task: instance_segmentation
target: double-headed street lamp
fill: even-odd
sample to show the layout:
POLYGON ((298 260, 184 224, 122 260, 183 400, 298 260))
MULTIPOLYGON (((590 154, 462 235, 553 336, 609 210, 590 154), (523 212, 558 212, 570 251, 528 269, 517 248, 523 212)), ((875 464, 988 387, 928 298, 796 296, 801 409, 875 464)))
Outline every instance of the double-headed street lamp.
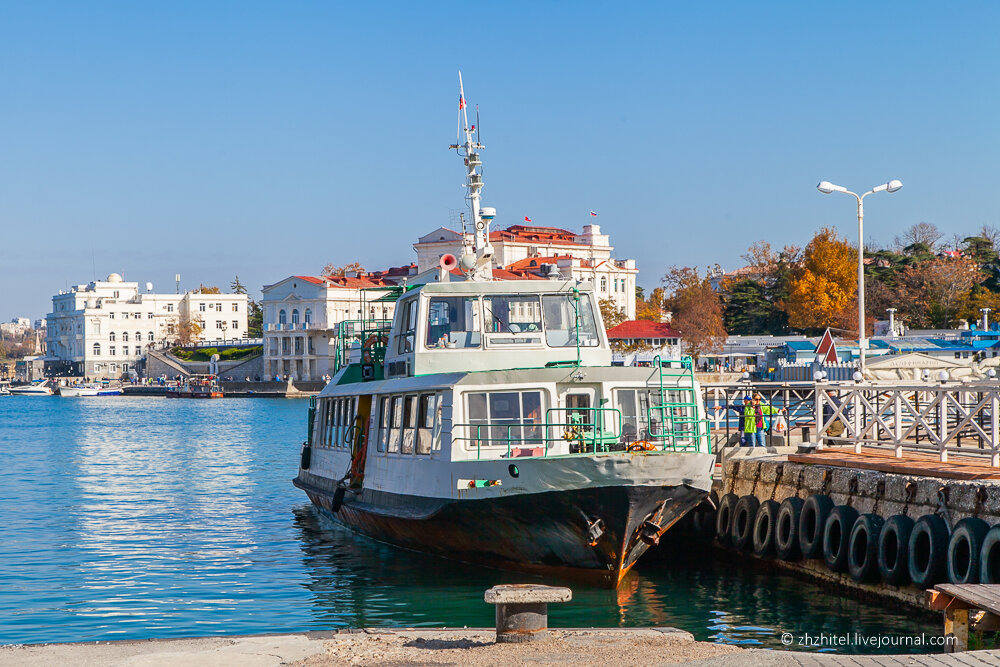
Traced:
POLYGON ((878 186, 860 195, 850 191, 842 186, 835 185, 827 181, 820 182, 817 187, 820 192, 827 194, 838 192, 853 195, 857 199, 858 222, 858 286, 859 338, 860 370, 863 375, 865 368, 865 356, 867 345, 865 326, 864 268, 863 221, 863 199, 870 194, 885 191, 893 193, 899 190, 902 186, 901 180, 892 180, 887 183, 878 186))

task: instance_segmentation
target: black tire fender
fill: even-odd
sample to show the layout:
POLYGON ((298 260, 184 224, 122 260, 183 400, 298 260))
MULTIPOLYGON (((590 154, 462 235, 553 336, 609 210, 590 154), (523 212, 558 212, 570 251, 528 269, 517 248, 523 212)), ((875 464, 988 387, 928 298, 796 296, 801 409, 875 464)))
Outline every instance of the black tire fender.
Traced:
POLYGON ((733 545, 740 551, 749 551, 752 547, 754 521, 760 504, 759 500, 754 495, 746 495, 739 499, 734 508, 731 524, 732 538, 733 545))
POLYGON ((827 495, 812 495, 807 498, 802 507, 799 522, 799 542, 803 558, 822 558, 824 527, 827 519, 834 506, 833 501, 827 495))
POLYGON ((856 582, 869 582, 877 580, 879 576, 878 554, 879 550, 879 539, 884 523, 883 518, 876 514, 869 513, 859 516, 851 529, 848 545, 847 560, 847 571, 856 582))
POLYGON ((996 524, 987 532, 982 545, 980 555, 980 583, 987 584, 1000 584, 1000 524, 996 524))
POLYGON ((775 500, 764 500, 758 508, 753 524, 752 535, 753 551, 757 556, 764 557, 775 555, 775 528, 779 505, 775 500))
POLYGON ((886 520, 882 527, 878 540, 878 568, 880 577, 888 584, 899 586, 909 583, 910 579, 908 562, 909 558, 909 542, 915 522, 908 516, 901 514, 897 514, 886 520))
POLYGON ((776 555, 783 561, 797 561, 801 556, 799 540, 799 527, 801 511, 804 501, 797 497, 792 496, 783 500, 778 509, 774 530, 776 555))
POLYGON ((343 500, 346 493, 346 487, 339 484, 334 493, 331 503, 331 511, 335 513, 339 511, 343 503, 343 500))
POLYGON ((835 572, 846 572, 848 568, 849 543, 853 527, 860 514, 853 508, 843 504, 832 509, 824 525, 823 536, 823 558, 828 568, 835 572))
POLYGON ((980 565, 983 543, 990 526, 981 518, 969 517, 959 521, 954 528, 949 541, 947 553, 946 572, 948 581, 955 584, 974 584, 979 583, 981 566, 980 565))
POLYGON ((731 530, 733 511, 740 497, 733 493, 728 493, 723 496, 719 503, 716 515, 716 536, 722 545, 731 545, 731 530))
POLYGON ((949 538, 948 525, 939 515, 924 515, 916 521, 910 536, 908 548, 908 567, 911 580, 917 587, 926 589, 945 581, 949 538))

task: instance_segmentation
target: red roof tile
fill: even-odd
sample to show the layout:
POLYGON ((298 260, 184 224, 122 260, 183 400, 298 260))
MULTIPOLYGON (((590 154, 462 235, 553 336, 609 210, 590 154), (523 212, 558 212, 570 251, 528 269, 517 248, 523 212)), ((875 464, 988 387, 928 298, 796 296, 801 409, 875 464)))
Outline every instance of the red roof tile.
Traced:
POLYGON ((295 278, 309 282, 315 284, 323 285, 326 281, 323 277, 307 276, 292 276, 295 278))
POLYGON ((668 323, 657 322, 649 320, 632 320, 623 322, 607 331, 609 339, 641 339, 664 338, 675 338, 680 337, 680 333, 672 328, 668 323))

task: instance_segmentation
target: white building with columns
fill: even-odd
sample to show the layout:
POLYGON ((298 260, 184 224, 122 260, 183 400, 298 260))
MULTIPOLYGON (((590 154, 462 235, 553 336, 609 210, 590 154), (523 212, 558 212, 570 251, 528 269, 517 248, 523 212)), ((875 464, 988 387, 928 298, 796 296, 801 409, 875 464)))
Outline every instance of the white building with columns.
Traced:
POLYGON ((112 273, 105 280, 77 286, 52 296, 52 311, 46 317, 46 336, 47 350, 45 365, 47 375, 95 378, 117 378, 129 375, 150 346, 159 346, 176 341, 181 321, 190 320, 200 325, 199 341, 245 338, 247 329, 247 295, 192 292, 181 294, 154 294, 150 283, 141 291, 137 282, 126 282, 118 273, 112 273))
POLYGON ((395 304, 393 300, 378 301, 382 297, 391 294, 396 285, 415 273, 415 265, 376 273, 351 273, 343 277, 291 276, 273 284, 264 286, 261 305, 263 312, 264 362, 265 375, 270 378, 287 376, 292 379, 315 381, 334 374, 336 324, 351 320, 391 320, 395 304))
MULTIPOLYGON (((545 277, 555 270, 560 278, 594 282, 599 299, 611 299, 629 320, 636 317, 635 295, 637 269, 634 259, 615 259, 609 236, 601 233, 600 226, 592 224, 584 226, 580 235, 564 229, 520 224, 490 233, 490 241, 494 248, 494 268, 507 270, 515 274, 529 273, 545 277)), ((463 244, 463 235, 453 230, 442 227, 420 238, 413 246, 417 254, 417 268, 420 273, 438 266, 441 256, 448 253, 461 257, 463 244)))

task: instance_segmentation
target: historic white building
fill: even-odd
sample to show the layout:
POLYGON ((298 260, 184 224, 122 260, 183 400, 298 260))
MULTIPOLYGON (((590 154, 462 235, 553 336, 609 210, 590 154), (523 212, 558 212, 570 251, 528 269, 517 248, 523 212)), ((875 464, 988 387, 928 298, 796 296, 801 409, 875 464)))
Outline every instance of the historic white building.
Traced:
MULTIPOLYGON (((545 277, 556 273, 560 278, 594 282, 599 299, 611 299, 625 314, 628 320, 636 317, 635 294, 637 270, 634 259, 615 260, 608 235, 602 234, 599 225, 584 225, 582 234, 558 228, 523 225, 515 225, 503 230, 490 232, 490 242, 494 249, 494 268, 506 270, 516 275, 530 274, 545 277)), ((438 266, 442 255, 449 253, 458 257, 462 255, 463 235, 453 230, 442 227, 418 239, 413 247, 417 254, 417 268, 420 273, 438 266)))
POLYGON ((414 273, 416 267, 411 265, 378 273, 353 273, 341 277, 292 276, 273 284, 264 286, 262 299, 265 375, 270 378, 287 376, 297 380, 319 380, 326 375, 333 375, 337 323, 353 320, 391 320, 394 312, 394 300, 379 300, 391 294, 395 285, 414 273))
POLYGON ((137 282, 125 282, 119 274, 111 273, 106 280, 77 286, 53 296, 51 313, 46 316, 46 374, 90 378, 116 378, 129 374, 150 346, 160 346, 176 341, 181 323, 186 320, 195 322, 202 328, 196 339, 203 341, 245 338, 247 329, 247 295, 192 292, 181 294, 154 294, 150 283, 142 293, 137 282))

